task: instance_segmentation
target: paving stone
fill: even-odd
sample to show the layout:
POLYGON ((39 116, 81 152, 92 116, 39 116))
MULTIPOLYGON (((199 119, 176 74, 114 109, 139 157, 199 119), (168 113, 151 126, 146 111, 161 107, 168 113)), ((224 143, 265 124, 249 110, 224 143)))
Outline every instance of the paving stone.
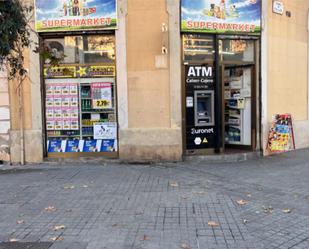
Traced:
POLYGON ((52 244, 53 243, 43 242, 2 242, 4 243, 0 243, 0 249, 49 249, 52 244))
POLYGON ((0 177, 0 241, 7 242, 11 239, 17 239, 22 242, 50 242, 50 249, 174 249, 180 249, 183 242, 192 249, 234 249, 309 248, 309 187, 308 183, 309 170, 307 157, 309 150, 303 150, 272 157, 243 162, 227 163, 210 163, 192 160, 175 164, 141 165, 130 165, 107 162, 102 165, 93 162, 63 163, 59 164, 51 163, 22 167, 1 166, 0 177), (239 205, 236 200, 246 200, 246 205, 239 205), (283 209, 290 209, 291 213, 284 213, 283 209), (63 230, 54 228, 63 225, 63 230), (210 221, 218 223, 212 227, 210 221), (51 240, 58 237, 56 242, 51 240))

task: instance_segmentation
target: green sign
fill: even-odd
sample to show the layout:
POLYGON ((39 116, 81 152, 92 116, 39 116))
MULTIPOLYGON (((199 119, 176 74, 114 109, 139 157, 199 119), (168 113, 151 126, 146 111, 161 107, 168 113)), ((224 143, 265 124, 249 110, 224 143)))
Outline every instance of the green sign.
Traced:
POLYGON ((116 0, 53 0, 55 1, 47 0, 36 0, 35 5, 35 27, 37 32, 47 32, 70 31, 92 30, 113 29, 117 29, 117 7, 116 0))

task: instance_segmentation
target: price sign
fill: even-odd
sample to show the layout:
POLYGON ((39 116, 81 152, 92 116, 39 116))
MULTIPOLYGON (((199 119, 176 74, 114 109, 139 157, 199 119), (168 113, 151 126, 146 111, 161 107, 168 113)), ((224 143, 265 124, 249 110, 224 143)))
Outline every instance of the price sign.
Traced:
POLYGON ((112 108, 112 83, 92 83, 91 86, 92 107, 94 109, 108 109, 112 108))
POLYGON ((95 100, 95 108, 99 109, 104 108, 108 108, 107 106, 111 105, 110 104, 110 102, 106 100, 95 100))

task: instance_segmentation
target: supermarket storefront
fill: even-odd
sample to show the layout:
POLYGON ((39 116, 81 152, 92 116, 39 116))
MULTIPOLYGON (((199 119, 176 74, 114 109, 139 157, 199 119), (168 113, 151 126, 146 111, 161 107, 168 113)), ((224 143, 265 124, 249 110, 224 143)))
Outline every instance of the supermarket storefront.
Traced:
POLYGON ((223 0, 212 1, 182 0, 181 6, 182 58, 183 90, 183 114, 185 122, 184 127, 184 150, 186 155, 199 154, 208 154, 233 151, 254 151, 257 147, 257 141, 260 135, 259 130, 259 89, 258 78, 259 72, 261 0, 249 1, 229 5, 223 0))
POLYGON ((36 29, 41 38, 42 58, 43 104, 45 139, 45 155, 49 157, 61 157, 96 156, 117 157, 118 146, 117 103, 116 60, 116 51, 115 30, 117 26, 116 0, 105 0, 92 6, 90 1, 65 1, 61 4, 38 0, 36 4, 36 29), (47 10, 52 8, 58 11, 52 14, 47 10), (58 61, 56 66, 54 60, 58 61))

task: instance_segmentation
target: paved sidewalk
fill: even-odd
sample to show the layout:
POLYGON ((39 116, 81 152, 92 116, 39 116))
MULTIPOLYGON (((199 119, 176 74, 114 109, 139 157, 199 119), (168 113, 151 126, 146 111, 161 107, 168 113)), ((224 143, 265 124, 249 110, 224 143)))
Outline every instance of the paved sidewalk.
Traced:
POLYGON ((309 149, 278 156, 237 163, 225 163, 185 162, 176 164, 132 165, 109 163, 102 165, 64 164, 60 165, 52 164, 28 166, 24 168, 0 167, 0 249, 26 248, 41 249, 181 249, 244 249, 273 248, 292 249, 309 248, 309 149), (33 248, 28 244, 16 243, 4 244, 10 240, 22 242, 33 242, 33 248))

